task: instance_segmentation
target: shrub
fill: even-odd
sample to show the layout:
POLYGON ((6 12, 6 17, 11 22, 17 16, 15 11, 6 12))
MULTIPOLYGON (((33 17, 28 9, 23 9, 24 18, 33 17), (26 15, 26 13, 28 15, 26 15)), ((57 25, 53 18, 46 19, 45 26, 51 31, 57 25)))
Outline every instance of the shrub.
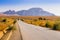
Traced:
POLYGON ((58 25, 56 24, 54 24, 53 29, 53 30, 57 30, 58 25))
POLYGON ((19 18, 18 19, 19 21, 19 18))
POLYGON ((9 31, 12 30, 16 30, 15 26, 10 26, 6 29, 9 31))
POLYGON ((54 30, 60 30, 60 23, 58 22, 59 23, 55 23, 53 29, 54 30))
POLYGON ((17 23, 16 22, 16 20, 14 20, 13 24, 17 23))
POLYGON ((45 18, 42 20, 47 20, 45 18))
POLYGON ((55 21, 48 20, 45 25, 45 26, 49 28, 53 28, 53 27, 55 23, 55 21))
POLYGON ((6 19, 3 19, 2 22, 6 22, 6 19))
POLYGON ((41 16, 40 18, 37 19, 42 20, 41 16))
POLYGON ((45 26, 48 28, 50 26, 48 22, 46 22, 45 26))
POLYGON ((25 20, 21 19, 19 20, 23 21, 25 20))
POLYGON ((7 30, 12 30, 14 28, 11 26, 9 26, 7 30))

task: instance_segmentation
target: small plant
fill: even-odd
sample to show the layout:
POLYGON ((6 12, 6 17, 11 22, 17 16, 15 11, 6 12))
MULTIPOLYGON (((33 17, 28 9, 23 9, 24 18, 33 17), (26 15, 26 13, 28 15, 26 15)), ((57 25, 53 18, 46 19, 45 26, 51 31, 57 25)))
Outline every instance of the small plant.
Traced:
POLYGON ((49 27, 49 23, 47 21, 45 25, 47 28, 49 27))
POLYGON ((25 20, 21 19, 19 20, 23 21, 25 20))
POLYGON ((14 28, 11 26, 9 26, 7 30, 12 30, 14 28))
POLYGON ((18 19, 19 21, 19 18, 18 19))
POLYGON ((3 19, 2 22, 6 22, 6 19, 3 19))
POLYGON ((54 24, 53 30, 60 30, 60 22, 58 22, 54 24))
POLYGON ((47 20, 45 18, 42 20, 47 20))
POLYGON ((56 24, 54 24, 53 29, 53 30, 57 30, 58 25, 56 24))
POLYGON ((16 30, 15 26, 10 26, 6 29, 9 31, 12 30, 16 30))
POLYGON ((41 16, 40 18, 37 19, 42 20, 41 16))
POLYGON ((17 23, 16 22, 16 20, 14 20, 13 24, 17 23))

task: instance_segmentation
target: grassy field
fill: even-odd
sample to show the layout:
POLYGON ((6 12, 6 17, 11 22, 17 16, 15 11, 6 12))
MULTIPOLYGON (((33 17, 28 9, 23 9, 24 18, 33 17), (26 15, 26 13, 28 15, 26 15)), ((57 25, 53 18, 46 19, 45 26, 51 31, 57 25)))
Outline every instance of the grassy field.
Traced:
POLYGON ((60 30, 60 24, 59 26, 60 22, 60 17, 58 16, 0 16, 0 31, 6 29, 6 28, 10 28, 11 25, 15 25, 13 24, 17 21, 15 20, 21 20, 27 23, 32 24, 38 26, 40 26, 50 28, 54 30, 60 30))
POLYGON ((16 20, 12 18, 4 17, 0 17, 0 40, 2 36, 3 37, 4 34, 11 30, 14 30, 15 28, 15 26, 16 20))
POLYGON ((0 31, 2 31, 7 28, 14 25, 14 23, 15 19, 9 18, 0 18, 0 31))

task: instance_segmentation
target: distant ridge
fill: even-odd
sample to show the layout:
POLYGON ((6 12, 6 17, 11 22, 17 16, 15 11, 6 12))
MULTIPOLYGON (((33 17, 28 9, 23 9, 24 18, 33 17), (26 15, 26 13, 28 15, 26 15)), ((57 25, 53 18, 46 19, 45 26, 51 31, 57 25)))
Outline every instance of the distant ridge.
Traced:
POLYGON ((7 16, 9 15, 5 14, 0 13, 0 16, 7 16))
POLYGON ((27 10, 21 10, 16 12, 13 10, 9 10, 5 12, 3 12, 3 14, 12 15, 16 14, 22 16, 56 16, 54 14, 43 10, 42 8, 31 8, 27 10))

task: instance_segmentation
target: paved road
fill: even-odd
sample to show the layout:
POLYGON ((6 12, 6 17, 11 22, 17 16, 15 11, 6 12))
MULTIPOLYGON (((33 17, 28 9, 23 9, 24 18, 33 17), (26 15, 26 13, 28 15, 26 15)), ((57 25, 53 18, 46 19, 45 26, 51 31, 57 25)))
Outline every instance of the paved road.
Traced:
POLYGON ((22 35, 23 40, 60 40, 60 32, 47 29, 48 28, 44 28, 37 26, 36 26, 22 22, 23 21, 18 21, 18 23, 20 27, 22 35))
POLYGON ((9 40, 22 40, 21 36, 20 27, 19 29, 20 25, 19 27, 18 23, 15 24, 16 30, 13 31, 12 35, 9 40))

